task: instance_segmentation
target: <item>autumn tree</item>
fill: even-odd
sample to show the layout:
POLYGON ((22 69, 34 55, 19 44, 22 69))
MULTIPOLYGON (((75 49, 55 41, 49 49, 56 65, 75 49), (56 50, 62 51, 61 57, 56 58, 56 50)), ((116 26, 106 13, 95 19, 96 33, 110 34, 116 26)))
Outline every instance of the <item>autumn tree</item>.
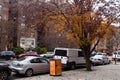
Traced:
POLYGON ((44 3, 46 2, 36 4, 32 4, 26 7, 26 12, 25 10, 27 22, 30 28, 31 27, 36 28, 37 26, 37 29, 43 28, 45 25, 49 25, 49 23, 54 23, 55 25, 55 32, 59 32, 63 30, 67 32, 66 36, 69 40, 71 38, 75 40, 75 41, 82 50, 85 56, 87 69, 88 70, 90 71, 91 69, 90 55, 92 51, 94 51, 95 48, 101 39, 103 39, 103 40, 108 36, 112 34, 113 34, 114 31, 112 27, 111 28, 111 23, 115 23, 119 17, 120 16, 119 12, 120 8, 119 10, 120 1, 118 0, 112 0, 108 1, 104 0, 73 0, 73 2, 72 3, 67 1, 68 2, 63 4, 51 3, 44 3), (37 5, 39 6, 36 6, 37 5))
MULTIPOLYGON (((114 31, 112 27, 111 28, 111 23, 116 22, 116 21, 119 17, 120 16, 117 12, 120 10, 118 6, 117 5, 119 4, 115 4, 115 1, 108 1, 100 0, 73 0, 73 4, 69 3, 62 5, 53 4, 56 6, 57 10, 55 10, 53 14, 56 14, 53 19, 53 21, 57 19, 58 20, 59 20, 57 24, 61 25, 62 26, 57 28, 62 28, 57 30, 61 30, 61 29, 67 31, 66 37, 67 36, 69 38, 74 38, 76 43, 78 44, 79 48, 81 48, 85 56, 87 69, 89 71, 91 71, 91 67, 90 56, 91 52, 95 50, 95 48, 101 39, 105 40, 106 36, 112 35, 114 31), (110 4, 112 5, 113 3, 113 6, 110 6, 110 4), (114 11, 115 9, 115 13, 114 11), (103 5, 100 5, 101 4, 103 5)), ((116 2, 119 2, 120 3, 118 0, 116 0, 116 2)))
MULTIPOLYGON (((55 22, 53 21, 51 21, 51 17, 50 16, 56 15, 52 13, 55 11, 53 10, 56 10, 55 4, 54 6, 52 3, 46 2, 38 2, 36 3, 27 5, 23 8, 25 8, 24 15, 26 19, 25 23, 26 21, 26 26, 30 28, 35 29, 37 30, 38 38, 37 36, 38 40, 38 44, 39 46, 43 46, 47 45, 47 39, 44 39, 46 32, 48 32, 49 28, 48 30, 48 26, 52 26, 53 23, 53 26, 55 22)), ((47 47, 49 47, 48 45, 47 47)))
POLYGON ((120 43, 120 27, 118 28, 117 28, 116 32, 113 39, 114 39, 113 42, 114 40, 113 44, 116 50, 119 49, 120 43))

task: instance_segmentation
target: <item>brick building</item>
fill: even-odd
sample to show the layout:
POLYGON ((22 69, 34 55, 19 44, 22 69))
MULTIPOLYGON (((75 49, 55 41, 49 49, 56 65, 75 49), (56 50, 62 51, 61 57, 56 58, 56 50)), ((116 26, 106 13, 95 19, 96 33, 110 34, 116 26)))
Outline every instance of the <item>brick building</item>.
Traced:
POLYGON ((9 8, 9 0, 0 0, 0 19, 4 20, 8 20, 9 8))
MULTIPOLYGON (((48 47, 50 49, 54 49, 56 47, 75 47, 73 48, 77 47, 77 46, 72 38, 71 40, 66 39, 66 33, 64 32, 54 33, 54 28, 52 27, 53 25, 52 23, 46 32, 45 30, 45 33, 41 34, 41 33, 38 35, 36 30, 35 29, 31 29, 26 23, 26 15, 25 11, 26 6, 28 6, 30 4, 38 3, 40 1, 44 2, 45 0, 0 0, 0 21, 3 20, 8 21, 12 20, 15 24, 13 25, 17 27, 14 27, 14 31, 13 32, 15 33, 11 41, 8 41, 10 36, 7 35, 7 32, 5 28, 3 28, 0 24, 0 50, 7 50, 7 47, 10 46, 20 46, 26 49, 31 47, 42 46, 48 47), (10 45, 11 42, 14 43, 10 45)), ((101 41, 99 45, 98 43, 97 49, 107 49, 107 47, 106 46, 108 41, 104 40, 106 41, 101 41)), ((54 2, 59 4, 64 3, 69 0, 47 0, 45 1, 49 1, 54 2)))
POLYGON ((5 28, 7 27, 3 27, 6 25, 3 23, 6 21, 8 21, 9 7, 8 3, 9 5, 9 0, 0 0, 0 50, 6 50, 7 48, 7 32, 5 28), (2 22, 3 20, 4 22, 2 22))
POLYGON ((1 24, 0 27, 0 50, 8 50, 8 46, 9 48, 12 47, 20 46, 26 49, 27 48, 32 47, 36 47, 36 42, 37 38, 36 35, 36 31, 34 29, 28 28, 28 27, 25 22, 26 22, 25 16, 24 13, 25 8, 24 10, 25 5, 33 3, 37 1, 38 0, 31 0, 33 1, 29 0, 0 0, 0 21, 4 21, 4 22, 6 21, 7 23, 11 21, 12 21, 13 25, 11 26, 5 25, 4 24, 4 28, 1 24), (10 30, 6 30, 13 26, 14 24, 14 28, 12 30, 12 34, 10 34, 14 36, 11 36, 9 34, 10 30), (12 37, 12 40, 9 40, 9 38, 10 38, 12 37), (7 27, 6 29, 5 26, 7 27))
POLYGON ((10 16, 12 16, 11 19, 16 21, 17 25, 17 46, 19 46, 25 49, 32 47, 36 47, 37 43, 36 45, 37 39, 37 34, 36 30, 35 30, 31 28, 30 29, 28 25, 27 27, 26 20, 25 7, 29 5, 30 4, 36 3, 38 0, 11 0, 10 5, 11 10, 10 8, 11 11, 10 16))

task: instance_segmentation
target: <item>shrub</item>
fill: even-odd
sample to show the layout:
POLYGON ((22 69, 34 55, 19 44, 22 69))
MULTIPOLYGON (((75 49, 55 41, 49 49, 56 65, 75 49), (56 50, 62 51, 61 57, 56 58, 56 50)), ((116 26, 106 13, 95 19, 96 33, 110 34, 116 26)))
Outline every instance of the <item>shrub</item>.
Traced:
POLYGON ((40 54, 45 53, 47 52, 47 48, 44 47, 40 49, 40 54))
POLYGON ((24 53, 24 49, 20 47, 16 47, 14 49, 13 47, 13 51, 17 54, 16 55, 23 53, 24 53))
POLYGON ((37 47, 35 48, 31 51, 35 51, 39 54, 41 54, 47 52, 47 48, 43 47, 44 48, 37 47))
POLYGON ((32 49, 32 52, 34 48, 31 47, 25 50, 27 53, 27 51, 31 51, 32 49))
POLYGON ((38 55, 40 51, 40 47, 35 47, 37 48, 33 48, 32 51, 34 51, 38 53, 38 55))

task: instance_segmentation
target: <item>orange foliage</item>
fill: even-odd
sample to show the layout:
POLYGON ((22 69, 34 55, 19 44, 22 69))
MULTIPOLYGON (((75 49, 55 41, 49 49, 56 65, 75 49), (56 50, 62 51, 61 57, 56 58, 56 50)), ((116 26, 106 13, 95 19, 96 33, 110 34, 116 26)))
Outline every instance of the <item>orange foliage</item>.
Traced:
POLYGON ((56 32, 64 30, 65 26, 64 28, 64 25, 60 24, 55 24, 54 27, 55 32, 56 32))

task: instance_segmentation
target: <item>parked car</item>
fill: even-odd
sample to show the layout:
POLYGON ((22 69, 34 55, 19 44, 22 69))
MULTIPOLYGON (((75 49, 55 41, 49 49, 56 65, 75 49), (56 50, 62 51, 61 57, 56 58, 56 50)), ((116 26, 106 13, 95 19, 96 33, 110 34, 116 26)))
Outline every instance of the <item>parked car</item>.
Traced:
POLYGON ((2 51, 0 54, 0 58, 3 59, 9 60, 15 58, 15 53, 12 51, 2 51))
POLYGON ((113 52, 113 59, 119 60, 120 62, 120 51, 117 51, 113 52))
POLYGON ((54 59, 61 59, 61 60, 63 67, 67 67, 73 69, 77 68, 76 67, 76 66, 81 65, 85 65, 86 63, 86 61, 84 57, 84 54, 83 54, 81 49, 77 49, 67 48, 55 48, 54 51, 54 59))
POLYGON ((0 80, 7 80, 8 78, 11 74, 11 69, 10 69, 8 64, 0 62, 0 80))
POLYGON ((19 58, 26 56, 38 56, 37 52, 31 51, 29 51, 22 54, 20 54, 16 57, 19 58))
POLYGON ((107 55, 108 55, 110 61, 113 61, 113 57, 112 53, 108 53, 107 55))
POLYGON ((93 65, 94 64, 109 64, 110 62, 109 58, 106 53, 100 52, 99 52, 94 56, 90 58, 90 59, 93 65))
POLYGON ((40 54, 41 57, 52 58, 53 58, 54 55, 53 52, 47 52, 43 54, 40 54))
POLYGON ((98 53, 94 51, 91 53, 91 57, 95 56, 95 55, 98 53))
POLYGON ((27 57, 23 57, 15 61, 13 61, 10 67, 12 70, 14 72, 18 74, 24 74, 28 77, 32 76, 34 74, 40 73, 49 72, 49 61, 43 58, 34 56, 25 56, 27 57))

